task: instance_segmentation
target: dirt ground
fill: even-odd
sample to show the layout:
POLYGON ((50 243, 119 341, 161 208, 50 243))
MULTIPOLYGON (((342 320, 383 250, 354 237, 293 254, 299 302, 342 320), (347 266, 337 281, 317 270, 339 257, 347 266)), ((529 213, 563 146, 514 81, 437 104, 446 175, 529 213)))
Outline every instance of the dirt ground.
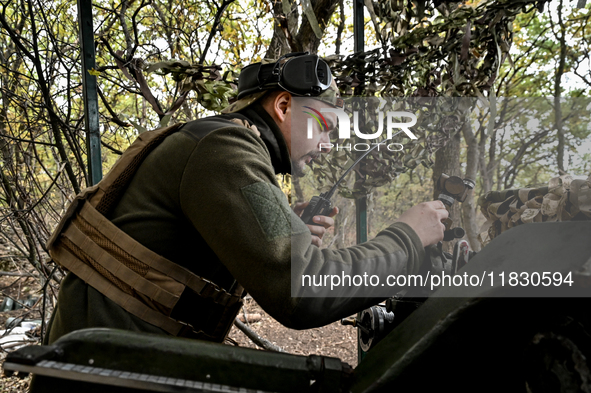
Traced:
MULTIPOLYGON (((295 330, 286 328, 263 311, 251 298, 245 302, 246 315, 261 314, 261 320, 250 324, 251 329, 260 335, 291 354, 308 355, 313 354, 339 358, 353 367, 357 366, 357 350, 356 329, 350 326, 342 326, 339 321, 323 327, 305 330, 295 330)), ((259 348, 234 325, 229 336, 241 346, 252 348, 259 348)))

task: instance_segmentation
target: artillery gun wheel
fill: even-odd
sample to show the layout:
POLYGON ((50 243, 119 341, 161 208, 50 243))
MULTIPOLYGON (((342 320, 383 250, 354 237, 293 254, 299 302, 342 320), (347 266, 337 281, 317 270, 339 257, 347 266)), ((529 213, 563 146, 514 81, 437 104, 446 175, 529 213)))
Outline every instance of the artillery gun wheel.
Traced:
POLYGON ((591 353, 591 336, 589 332, 589 325, 585 325, 579 320, 571 316, 566 316, 547 330, 540 331, 534 335, 524 353, 524 358, 526 385, 526 391, 530 393, 563 392, 591 392, 591 372, 589 366, 589 361, 591 353))

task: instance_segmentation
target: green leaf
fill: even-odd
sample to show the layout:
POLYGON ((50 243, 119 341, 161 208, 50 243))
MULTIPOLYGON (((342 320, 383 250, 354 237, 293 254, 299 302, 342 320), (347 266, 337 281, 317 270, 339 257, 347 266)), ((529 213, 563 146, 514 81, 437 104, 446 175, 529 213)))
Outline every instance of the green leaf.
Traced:
POLYGON ((170 121, 172 114, 168 114, 164 116, 163 116, 160 121, 160 127, 166 127, 170 121))
POLYGON ((140 134, 147 131, 147 129, 135 122, 131 120, 128 121, 137 129, 140 134))
POLYGON ((489 92, 490 109, 490 113, 488 125, 487 130, 488 135, 492 135, 494 128, 495 120, 497 115, 496 94, 494 86, 492 86, 489 92))
POLYGON ((288 15, 291 11, 291 6, 289 2, 289 0, 282 0, 282 7, 283 13, 284 15, 288 15))
POLYGON ((304 9, 304 12, 308 20, 313 31, 318 39, 321 39, 323 35, 311 4, 309 0, 302 0, 302 5, 304 9))
POLYGON ((173 69, 180 68, 188 68, 192 65, 188 62, 183 60, 173 60, 169 61, 164 61, 152 64, 146 69, 146 73, 150 73, 160 69, 164 69, 165 71, 169 71, 173 69))

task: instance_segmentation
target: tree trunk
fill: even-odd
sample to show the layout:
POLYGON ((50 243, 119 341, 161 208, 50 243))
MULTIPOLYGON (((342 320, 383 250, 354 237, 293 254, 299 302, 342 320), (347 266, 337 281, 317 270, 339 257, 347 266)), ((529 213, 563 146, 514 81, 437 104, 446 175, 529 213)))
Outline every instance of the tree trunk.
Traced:
MULTIPOLYGON (((479 164, 482 183, 482 194, 492 190, 496 165, 496 129, 489 135, 490 141, 488 159, 487 163, 486 146, 486 138, 482 137, 479 143, 479 164)), ((481 135, 485 133, 484 129, 481 125, 481 135)))
MULTIPOLYGON (((479 228, 476 222, 476 216, 477 210, 475 203, 474 192, 471 192, 463 203, 461 208, 462 214, 462 221, 469 242, 472 249, 476 251, 480 251, 480 243, 478 240, 479 228)), ((467 144, 467 158, 465 176, 467 178, 475 181, 477 176, 480 149, 478 141, 473 132, 469 121, 465 121, 462 131, 465 140, 467 144)))
POLYGON ((344 203, 338 203, 339 212, 334 218, 335 222, 334 227, 334 234, 335 240, 334 245, 336 249, 339 249, 347 247, 346 240, 347 229, 347 225, 350 220, 349 218, 350 210, 350 204, 348 200, 345 200, 344 203))
POLYGON ((566 54, 567 49, 565 36, 566 34, 565 27, 562 18, 562 0, 561 0, 557 9, 558 15, 559 28, 560 36, 559 40, 560 44, 560 55, 558 68, 555 75, 554 92, 554 101, 555 123, 558 138, 557 155, 557 164, 560 175, 565 174, 564 158, 565 142, 564 131, 562 125, 561 94, 561 79, 565 70, 566 54))
MULTIPOLYGON (((308 19, 304 16, 297 35, 296 38, 296 43, 301 46, 301 51, 307 51, 311 53, 316 53, 321 42, 321 38, 318 38, 314 33, 308 19)), ((325 29, 329 22, 340 0, 317 0, 311 2, 321 31, 324 33, 325 29)))
MULTIPOLYGON (((286 16, 283 12, 282 0, 274 0, 273 5, 273 9, 275 20, 275 24, 273 36, 268 50, 266 54, 266 58, 277 58, 289 52, 301 52, 306 51, 316 54, 321 41, 322 40, 315 35, 309 22, 306 16, 302 15, 302 24, 297 29, 298 12, 296 4, 290 1, 291 7, 291 12, 286 16)), ((311 3, 321 31, 324 32, 340 0, 312 0, 311 3)))
POLYGON ((297 30, 297 23, 299 15, 297 4, 292 3, 290 13, 286 16, 283 12, 283 5, 281 0, 274 0, 273 3, 274 25, 274 30, 272 39, 265 56, 265 58, 276 59, 295 50, 290 44, 290 37, 292 42, 297 30))
MULTIPOLYGON (((437 187, 437 182, 441 174, 444 173, 450 176, 462 176, 459 159, 460 153, 460 146, 461 136, 459 132, 450 139, 444 147, 439 149, 435 155, 435 163, 433 167, 433 173, 432 177, 434 186, 434 191, 433 198, 437 199, 441 191, 437 187)), ((449 209, 452 224, 451 228, 459 226, 461 221, 460 214, 460 208, 458 203, 454 203, 449 209)), ((453 242, 444 242, 443 250, 450 252, 453 250, 453 242)))

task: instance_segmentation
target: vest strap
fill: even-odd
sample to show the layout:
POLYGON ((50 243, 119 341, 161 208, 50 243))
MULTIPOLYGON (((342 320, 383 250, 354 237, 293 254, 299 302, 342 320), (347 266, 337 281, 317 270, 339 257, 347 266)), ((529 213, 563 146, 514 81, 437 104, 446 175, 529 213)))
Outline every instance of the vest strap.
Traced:
MULTIPOLYGON (((117 227, 106 216, 116 204, 146 156, 168 136, 179 130, 183 124, 177 124, 161 129, 142 133, 119 159, 101 182, 82 191, 74 200, 61 220, 47 245, 50 254, 55 261, 131 314, 173 335, 217 341, 223 341, 231 326, 235 316, 242 304, 241 299, 244 289, 239 285, 235 285, 231 292, 171 261, 150 250, 117 227), (170 317, 186 289, 206 301, 208 310, 200 310, 208 321, 203 328, 170 317)), ((199 325, 199 320, 195 319, 193 323, 199 325)))

